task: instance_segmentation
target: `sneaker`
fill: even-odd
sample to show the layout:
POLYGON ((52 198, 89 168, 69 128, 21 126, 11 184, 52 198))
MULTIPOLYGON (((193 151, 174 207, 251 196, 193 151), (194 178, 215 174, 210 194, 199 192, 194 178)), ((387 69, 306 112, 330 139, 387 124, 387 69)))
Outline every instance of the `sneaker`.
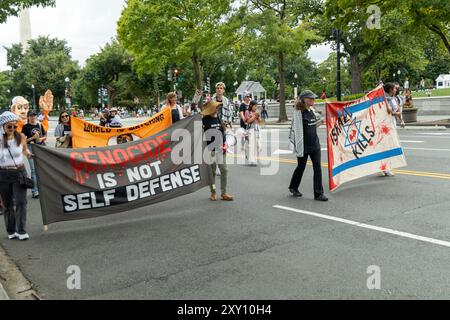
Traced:
POLYGON ((11 240, 18 238, 19 235, 16 233, 12 234, 10 234, 8 235, 8 239, 11 240))
POLYGON ((222 194, 221 199, 221 200, 226 201, 232 201, 235 199, 230 195, 226 194, 222 194))
POLYGON ((324 195, 323 194, 317 197, 315 197, 315 200, 318 201, 327 202, 328 200, 328 198, 324 195))
POLYGON ((39 198, 39 192, 37 191, 33 192, 32 193, 32 198, 35 199, 39 198))
POLYGON ((24 241, 24 240, 28 240, 30 238, 28 234, 26 233, 24 234, 18 234, 18 236, 19 240, 24 241))
POLYGON ((384 173, 386 177, 392 177, 396 175, 392 172, 390 171, 385 171, 384 173))
POLYGON ((304 195, 297 190, 293 189, 289 189, 289 190, 291 193, 293 197, 301 197, 304 195))

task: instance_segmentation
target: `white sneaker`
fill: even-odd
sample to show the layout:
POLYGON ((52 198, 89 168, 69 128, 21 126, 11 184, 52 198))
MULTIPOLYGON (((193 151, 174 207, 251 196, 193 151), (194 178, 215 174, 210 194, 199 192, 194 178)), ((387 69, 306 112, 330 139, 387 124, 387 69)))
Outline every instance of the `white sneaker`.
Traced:
POLYGON ((26 233, 24 234, 19 234, 18 236, 19 240, 24 241, 24 240, 28 240, 30 238, 28 234, 26 233))
POLYGON ((19 233, 16 233, 8 235, 8 239, 11 240, 16 239, 14 238, 18 238, 19 235, 17 234, 19 233))

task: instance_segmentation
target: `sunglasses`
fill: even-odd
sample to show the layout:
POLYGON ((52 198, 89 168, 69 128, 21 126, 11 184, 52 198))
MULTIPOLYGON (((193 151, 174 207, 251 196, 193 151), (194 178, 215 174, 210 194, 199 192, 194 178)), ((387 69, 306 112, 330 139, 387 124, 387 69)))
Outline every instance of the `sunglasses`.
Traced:
POLYGON ((9 125, 5 127, 7 128, 6 129, 12 130, 11 129, 17 130, 16 129, 19 127, 16 125, 9 125))
POLYGON ((62 115, 61 118, 69 118, 69 115, 62 115))

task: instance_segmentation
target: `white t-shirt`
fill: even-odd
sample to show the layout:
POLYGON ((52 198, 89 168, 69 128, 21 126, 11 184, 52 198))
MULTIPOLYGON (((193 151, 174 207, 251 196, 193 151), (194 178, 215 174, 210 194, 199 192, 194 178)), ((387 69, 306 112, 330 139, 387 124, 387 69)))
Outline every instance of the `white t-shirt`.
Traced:
POLYGON ((23 144, 17 145, 15 138, 12 140, 8 140, 9 149, 4 147, 3 142, 4 144, 3 138, 0 138, 0 167, 12 167, 19 166, 24 164, 23 149, 23 144), (14 158, 11 158, 11 154, 12 156, 14 158))

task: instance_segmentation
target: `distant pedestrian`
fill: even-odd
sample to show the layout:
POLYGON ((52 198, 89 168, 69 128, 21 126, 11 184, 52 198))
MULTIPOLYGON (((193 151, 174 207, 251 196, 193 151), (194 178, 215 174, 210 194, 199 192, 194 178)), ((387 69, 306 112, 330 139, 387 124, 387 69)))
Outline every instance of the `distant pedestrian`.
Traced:
POLYGON ((294 172, 289 186, 289 190, 294 197, 301 197, 303 196, 298 189, 300 185, 309 155, 313 163, 314 179, 314 198, 318 201, 328 201, 328 198, 324 195, 324 191, 322 183, 321 154, 321 148, 319 138, 317 132, 317 128, 324 122, 312 109, 315 103, 316 96, 311 90, 307 90, 301 93, 295 105, 292 127, 290 132, 289 139, 294 148, 294 152, 297 157, 298 165, 294 172))
POLYGON ((171 92, 167 94, 167 95, 165 104, 161 111, 169 107, 172 113, 172 124, 173 124, 183 119, 184 119, 183 108, 178 104, 177 103, 177 95, 175 92, 171 92))
POLYGON ((261 117, 257 109, 257 101, 251 101, 249 105, 249 110, 246 111, 245 117, 247 125, 246 130, 247 128, 246 146, 245 151, 249 166, 257 166, 257 158, 259 154, 259 134, 260 130, 259 126, 261 119, 261 117))
POLYGON ((410 86, 409 80, 408 77, 405 79, 404 86, 404 90, 409 90, 410 86))

